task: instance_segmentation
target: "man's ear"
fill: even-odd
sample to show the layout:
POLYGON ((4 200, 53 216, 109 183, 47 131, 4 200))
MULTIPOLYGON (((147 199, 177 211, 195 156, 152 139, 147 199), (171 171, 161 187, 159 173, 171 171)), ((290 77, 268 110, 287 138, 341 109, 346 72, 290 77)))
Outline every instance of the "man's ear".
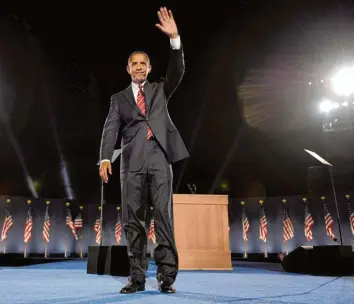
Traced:
POLYGON ((129 75, 130 73, 130 69, 128 64, 126 67, 126 69, 128 73, 129 75))
POLYGON ((148 73, 150 73, 152 69, 152 67, 153 66, 149 65, 147 71, 148 69, 148 73))

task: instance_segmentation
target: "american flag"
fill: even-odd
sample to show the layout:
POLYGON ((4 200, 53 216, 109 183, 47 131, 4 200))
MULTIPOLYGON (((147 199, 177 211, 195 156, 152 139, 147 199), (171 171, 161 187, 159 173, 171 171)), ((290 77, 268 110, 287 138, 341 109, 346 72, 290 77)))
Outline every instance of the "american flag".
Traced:
POLYGON ((287 208, 285 206, 284 211, 283 229, 283 237, 285 243, 294 237, 294 228, 290 217, 288 214, 287 208))
POLYGON ((80 212, 75 219, 74 224, 74 225, 76 229, 80 229, 84 227, 83 226, 82 216, 80 212))
POLYGON ((156 244, 155 230, 154 225, 154 219, 151 220, 149 231, 148 234, 148 239, 151 239, 154 245, 155 244, 156 244))
POLYGON ((117 244, 119 244, 121 239, 121 235, 122 231, 121 233, 122 228, 121 223, 119 217, 119 215, 118 215, 116 224, 115 229, 115 237, 117 244))
POLYGON ((267 240, 267 233, 268 235, 267 226, 267 221, 265 212, 263 206, 261 206, 260 210, 260 214, 259 231, 259 237, 262 241, 266 242, 267 240))
POLYGON ((8 232, 12 226, 13 225, 12 216, 6 206, 5 209, 5 217, 1 233, 1 237, 0 241, 6 240, 8 232))
POLYGON ((45 216, 43 228, 43 234, 42 232, 43 240, 47 243, 48 243, 50 239, 50 219, 48 210, 49 208, 47 205, 45 216))
POLYGON ((66 225, 70 228, 75 239, 78 240, 78 239, 76 231, 74 222, 71 215, 70 209, 67 206, 67 208, 66 225))
POLYGON ((353 207, 350 201, 348 203, 349 217, 350 225, 352 233, 354 234, 354 212, 353 207))
POLYGON ((100 218, 97 218, 97 219, 94 226, 94 230, 96 233, 96 243, 99 244, 100 244, 101 240, 101 231, 100 218))
POLYGON ((31 209, 29 206, 28 213, 25 224, 24 233, 24 242, 27 243, 31 240, 33 224, 33 221, 31 213, 31 209))
POLYGON ((304 227, 305 235, 307 240, 309 241, 313 239, 312 234, 312 228, 314 225, 314 221, 309 210, 308 204, 305 204, 305 212, 304 227))
POLYGON ((242 206, 242 219, 243 235, 243 240, 246 242, 248 239, 248 235, 249 227, 250 227, 248 219, 246 215, 246 212, 244 206, 242 206))
POLYGON ((324 209, 325 229, 326 228, 327 235, 333 239, 335 238, 335 235, 332 228, 333 224, 334 223, 332 218, 328 210, 327 205, 324 201, 323 203, 324 209))

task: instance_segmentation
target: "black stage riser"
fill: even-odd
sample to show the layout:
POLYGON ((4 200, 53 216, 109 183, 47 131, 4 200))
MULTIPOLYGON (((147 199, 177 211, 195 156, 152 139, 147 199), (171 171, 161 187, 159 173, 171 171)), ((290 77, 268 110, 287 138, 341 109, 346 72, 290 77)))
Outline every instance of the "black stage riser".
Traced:
POLYGON ((7 254, 0 254, 0 266, 7 267, 16 267, 32 265, 49 263, 67 261, 73 259, 67 258, 63 258, 54 257, 46 258, 42 257, 30 256, 26 258, 21 254, 5 253, 7 254))
POLYGON ((105 275, 118 276, 129 276, 130 272, 130 269, 126 246, 88 246, 87 272, 89 274, 105 275))
POLYGON ((300 246, 283 259, 282 264, 283 269, 287 272, 309 274, 313 275, 334 276, 349 276, 354 275, 354 255, 353 248, 349 246, 333 245, 335 246, 300 246))

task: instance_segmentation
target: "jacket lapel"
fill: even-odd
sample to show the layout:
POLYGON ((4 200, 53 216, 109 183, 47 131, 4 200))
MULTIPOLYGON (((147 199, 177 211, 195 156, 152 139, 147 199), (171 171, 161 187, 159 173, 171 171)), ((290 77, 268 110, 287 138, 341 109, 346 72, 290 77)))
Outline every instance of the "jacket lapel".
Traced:
POLYGON ((125 89, 127 90, 124 90, 123 94, 126 99, 137 112, 141 115, 143 115, 142 114, 135 101, 133 93, 132 86, 130 85, 125 89))

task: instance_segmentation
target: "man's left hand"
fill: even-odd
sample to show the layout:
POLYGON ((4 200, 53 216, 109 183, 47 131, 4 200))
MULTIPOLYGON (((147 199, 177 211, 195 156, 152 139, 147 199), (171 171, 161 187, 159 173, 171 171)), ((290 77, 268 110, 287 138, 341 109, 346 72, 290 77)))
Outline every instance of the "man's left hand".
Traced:
POLYGON ((156 24, 157 27, 164 33, 169 36, 169 38, 173 39, 178 37, 178 30, 172 13, 169 9, 169 12, 165 7, 160 9, 158 12, 158 17, 160 21, 160 24, 156 24))

